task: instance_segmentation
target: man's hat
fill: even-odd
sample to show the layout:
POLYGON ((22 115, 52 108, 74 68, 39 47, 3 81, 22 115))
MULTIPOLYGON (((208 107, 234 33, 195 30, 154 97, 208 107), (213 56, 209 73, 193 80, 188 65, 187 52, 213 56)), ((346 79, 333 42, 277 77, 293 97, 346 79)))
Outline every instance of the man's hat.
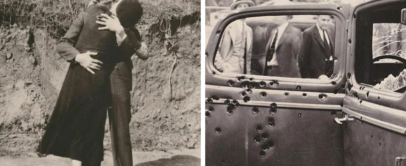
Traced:
POLYGON ((248 4, 250 8, 251 7, 256 5, 255 4, 253 1, 249 0, 233 0, 235 1, 231 4, 230 8, 233 10, 235 10, 236 7, 241 4, 248 4))
POLYGON ((143 13, 143 9, 139 1, 137 0, 122 0, 118 5, 116 10, 117 16, 122 26, 125 28, 133 27, 136 23, 140 20, 143 13))

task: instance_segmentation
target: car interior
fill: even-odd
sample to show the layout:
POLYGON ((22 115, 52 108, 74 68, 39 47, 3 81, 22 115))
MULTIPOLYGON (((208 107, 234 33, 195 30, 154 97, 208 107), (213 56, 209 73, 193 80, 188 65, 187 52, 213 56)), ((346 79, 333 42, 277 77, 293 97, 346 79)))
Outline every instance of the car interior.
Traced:
POLYGON ((358 83, 367 86, 374 86, 375 88, 402 93, 406 91, 406 73, 402 71, 406 70, 406 43, 402 41, 406 39, 406 27, 400 23, 401 19, 401 10, 406 7, 406 2, 402 1, 394 3, 389 3, 385 5, 381 5, 374 8, 368 8, 368 10, 361 10, 355 15, 356 19, 355 44, 355 76, 358 83), (392 27, 386 29, 385 35, 382 35, 384 39, 380 40, 379 36, 374 38, 374 26, 379 26, 383 26, 392 27), (372 48, 377 45, 381 47, 378 48, 372 48))

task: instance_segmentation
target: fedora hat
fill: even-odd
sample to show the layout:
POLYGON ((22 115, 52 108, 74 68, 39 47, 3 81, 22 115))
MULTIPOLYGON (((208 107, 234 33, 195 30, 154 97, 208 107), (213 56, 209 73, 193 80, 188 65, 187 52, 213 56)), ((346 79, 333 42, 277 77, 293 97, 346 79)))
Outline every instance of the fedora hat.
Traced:
POLYGON ((255 4, 253 1, 249 0, 233 0, 235 1, 231 4, 230 8, 233 10, 235 10, 236 7, 241 4, 248 4, 250 8, 251 7, 256 5, 255 4))

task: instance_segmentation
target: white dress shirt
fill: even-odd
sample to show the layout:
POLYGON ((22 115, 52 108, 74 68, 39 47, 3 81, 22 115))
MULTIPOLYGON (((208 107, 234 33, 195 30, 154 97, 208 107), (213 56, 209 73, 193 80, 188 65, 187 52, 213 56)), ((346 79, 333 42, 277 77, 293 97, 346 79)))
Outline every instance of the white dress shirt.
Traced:
MULTIPOLYGON (((281 25, 277 28, 278 34, 277 38, 276 39, 275 47, 275 51, 272 57, 271 61, 267 62, 267 65, 270 66, 276 66, 278 65, 276 53, 276 49, 279 43, 279 41, 281 37, 286 29, 289 23, 290 22, 287 22, 281 25)), ((272 37, 274 37, 273 35, 272 37)), ((270 44, 272 44, 271 42, 270 44)))

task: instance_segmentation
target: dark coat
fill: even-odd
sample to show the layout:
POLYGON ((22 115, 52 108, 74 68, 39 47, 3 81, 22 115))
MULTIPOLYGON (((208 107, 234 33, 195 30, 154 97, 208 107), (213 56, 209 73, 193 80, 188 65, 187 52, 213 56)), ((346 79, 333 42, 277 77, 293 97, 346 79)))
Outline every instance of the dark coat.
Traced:
MULTIPOLYGON (((333 69, 333 62, 329 61, 330 55, 326 54, 323 41, 320 36, 318 29, 316 25, 307 29, 303 33, 303 39, 300 45, 299 58, 299 65, 301 73, 302 78, 317 78, 321 75, 329 75, 325 72, 333 69)), ((332 32, 327 30, 328 34, 329 34, 331 50, 334 50, 334 39, 330 37, 333 36, 328 32, 332 32)))
MULTIPOLYGON (((288 25, 285 30, 280 39, 277 46, 276 47, 276 54, 281 76, 282 77, 292 77, 296 78, 300 77, 300 73, 298 65, 298 58, 299 46, 301 38, 301 31, 297 28, 294 27, 290 25, 288 25)), ((266 50, 267 50, 265 61, 263 62, 265 65, 268 60, 267 58, 269 57, 270 51, 271 43, 273 39, 271 37, 268 42, 266 50)))

